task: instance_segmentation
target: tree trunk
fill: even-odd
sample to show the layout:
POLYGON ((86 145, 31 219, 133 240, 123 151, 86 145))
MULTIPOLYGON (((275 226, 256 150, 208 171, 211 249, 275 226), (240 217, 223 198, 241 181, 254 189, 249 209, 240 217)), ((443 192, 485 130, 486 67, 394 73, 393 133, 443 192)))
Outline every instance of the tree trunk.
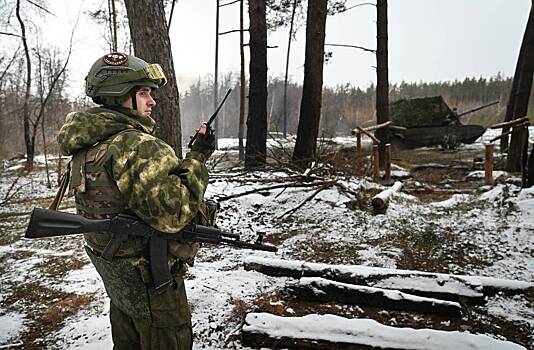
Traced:
MULTIPOLYGON (((377 51, 376 55, 377 59, 377 69, 376 106, 377 124, 381 124, 389 121, 389 93, 388 70, 388 27, 387 4, 387 0, 377 0, 377 51)), ((385 146, 389 141, 389 133, 387 128, 376 129, 375 136, 380 140, 379 149, 379 160, 380 168, 384 168, 385 164, 385 146)))
MULTIPOLYGON (((509 95, 508 102, 505 114, 504 122, 510 121, 514 119, 514 112, 517 90, 517 86, 519 79, 519 75, 521 64, 523 60, 524 52, 524 45, 521 45, 520 53, 519 54, 513 79, 509 95)), ((509 142, 509 135, 501 137, 500 144, 500 152, 504 153, 508 152, 509 142)), ((502 129, 502 135, 508 132, 510 128, 507 127, 502 129)))
POLYGON ((239 160, 244 160, 244 146, 243 142, 244 132, 244 128, 245 120, 244 122, 245 104, 245 67, 244 44, 244 0, 241 0, 240 3, 240 93, 239 116, 238 134, 239 144, 239 160))
POLYGON ((260 166, 266 163, 267 112, 267 43, 266 20, 266 6, 265 1, 259 0, 249 0, 250 36, 250 59, 249 70, 250 74, 249 91, 249 105, 247 123, 247 136, 245 160, 245 168, 260 166))
POLYGON ((155 135, 169 144, 175 151, 178 157, 182 157, 181 144, 181 129, 180 116, 179 95, 173 63, 170 40, 162 1, 136 0, 125 0, 126 9, 129 22, 130 32, 134 48, 135 55, 151 63, 159 63, 165 72, 168 81, 167 85, 155 93, 157 104, 154 114, 157 124, 155 135))
POLYGON ((299 166, 303 168, 316 158, 316 143, 318 135, 321 110, 324 55, 325 29, 327 12, 327 0, 308 1, 306 32, 306 42, 304 72, 304 79, 296 143, 293 154, 293 161, 299 166))
MULTIPOLYGON (((215 59, 214 74, 213 97, 213 111, 217 110, 218 106, 218 68, 219 46, 219 26, 220 0, 216 0, 216 12, 215 35, 215 59)), ((219 118, 216 118, 214 122, 214 128, 217 132, 221 132, 219 129, 219 118)), ((215 146, 218 150, 218 143, 217 141, 218 137, 217 133, 215 133, 215 146)))
POLYGON ((533 144, 531 151, 528 162, 527 178, 527 182, 525 187, 530 187, 534 185, 534 146, 533 144))
MULTIPOLYGON (((517 77, 517 89, 514 97, 513 112, 512 119, 520 118, 527 115, 528 108, 528 104, 532 87, 532 83, 534 71, 534 6, 531 6, 530 13, 523 39, 520 56, 523 55, 518 61, 518 71, 516 68, 516 76, 514 76, 514 81, 517 77)), ((507 160, 506 171, 516 172, 521 170, 522 166, 522 153, 524 133, 524 128, 518 129, 512 133, 512 135, 507 160)))
POLYGON ((288 39, 288 43, 286 61, 285 72, 284 85, 283 108, 283 137, 286 138, 287 136, 287 126, 288 122, 287 107, 287 96, 288 76, 289 64, 291 44, 292 40, 293 32, 294 19, 296 11, 297 0, 293 0, 292 11, 288 39))
POLYGON ((25 94, 23 104, 23 115, 24 137, 26 149, 26 157, 27 161, 26 166, 28 170, 33 169, 34 157, 34 143, 30 134, 30 127, 29 104, 31 85, 31 61, 26 36, 26 29, 20 14, 20 0, 17 0, 16 7, 16 14, 21 30, 21 37, 24 49, 26 64, 26 71, 25 94))

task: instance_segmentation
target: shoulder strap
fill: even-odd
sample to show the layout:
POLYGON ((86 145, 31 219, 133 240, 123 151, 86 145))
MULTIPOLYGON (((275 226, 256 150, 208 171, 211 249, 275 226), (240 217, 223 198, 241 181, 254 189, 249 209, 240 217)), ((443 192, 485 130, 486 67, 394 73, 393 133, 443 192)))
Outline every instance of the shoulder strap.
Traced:
POLYGON ((63 198, 69 183, 70 175, 70 169, 71 163, 69 162, 66 169, 65 173, 62 176, 60 181, 60 185, 58 190, 53 201, 50 205, 48 209, 51 210, 57 210, 63 198))

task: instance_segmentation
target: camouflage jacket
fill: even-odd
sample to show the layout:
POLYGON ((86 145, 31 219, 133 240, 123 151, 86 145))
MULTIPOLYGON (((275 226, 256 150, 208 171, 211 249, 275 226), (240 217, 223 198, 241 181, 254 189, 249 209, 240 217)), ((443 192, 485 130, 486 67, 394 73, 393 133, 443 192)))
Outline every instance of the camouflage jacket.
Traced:
POLYGON ((123 113, 103 108, 94 108, 87 111, 70 113, 58 136, 61 153, 67 156, 72 155, 80 150, 97 144, 124 130, 135 129, 142 131, 122 133, 113 139, 108 148, 107 163, 113 178, 129 209, 154 228, 164 232, 178 232, 194 218, 203 199, 208 182, 208 174, 205 164, 205 156, 197 152, 189 152, 183 160, 179 159, 172 148, 162 140, 151 135, 156 122, 151 118, 137 113, 123 113))

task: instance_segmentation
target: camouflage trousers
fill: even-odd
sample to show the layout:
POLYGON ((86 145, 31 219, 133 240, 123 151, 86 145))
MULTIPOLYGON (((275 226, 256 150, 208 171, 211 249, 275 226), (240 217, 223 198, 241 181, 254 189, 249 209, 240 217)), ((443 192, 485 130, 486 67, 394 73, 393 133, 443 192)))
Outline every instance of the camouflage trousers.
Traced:
POLYGON ((152 319, 136 319, 129 316, 120 310, 112 301, 110 307, 110 317, 113 343, 114 344, 113 350, 131 350, 135 349, 144 350, 188 350, 192 349, 192 334, 191 323, 182 324, 184 317, 189 317, 189 315, 179 315, 183 310, 184 303, 187 306, 187 299, 183 280, 180 285, 175 284, 172 288, 168 288, 164 293, 159 294, 151 290, 150 295, 152 319))
MULTIPOLYGON (((110 261, 105 260, 88 248, 85 249, 102 279, 107 293, 111 301, 110 316, 112 335, 115 350, 137 349, 142 350, 192 350, 192 336, 191 317, 184 282, 182 277, 185 270, 183 264, 173 276, 173 284, 160 293, 150 286, 149 280, 148 267, 143 264, 133 265, 130 259, 115 258, 110 261)), ((181 264, 178 260, 177 264, 181 264)))

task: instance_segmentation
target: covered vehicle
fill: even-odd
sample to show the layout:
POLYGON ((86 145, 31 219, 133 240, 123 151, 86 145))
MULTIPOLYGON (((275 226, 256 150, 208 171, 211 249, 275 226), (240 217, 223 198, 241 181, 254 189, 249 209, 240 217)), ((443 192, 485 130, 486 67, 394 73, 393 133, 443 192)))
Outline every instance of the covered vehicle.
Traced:
POLYGON ((403 99, 393 102, 390 106, 390 110, 391 120, 394 125, 406 128, 404 131, 393 130, 393 142, 400 146, 413 148, 418 147, 443 145, 451 149, 456 143, 471 143, 478 139, 486 130, 482 125, 463 125, 460 120, 460 117, 474 112, 498 103, 500 101, 495 101, 472 109, 461 113, 457 113, 456 109, 452 109, 447 105, 442 96, 435 96, 433 97, 428 97, 408 99, 403 99))

